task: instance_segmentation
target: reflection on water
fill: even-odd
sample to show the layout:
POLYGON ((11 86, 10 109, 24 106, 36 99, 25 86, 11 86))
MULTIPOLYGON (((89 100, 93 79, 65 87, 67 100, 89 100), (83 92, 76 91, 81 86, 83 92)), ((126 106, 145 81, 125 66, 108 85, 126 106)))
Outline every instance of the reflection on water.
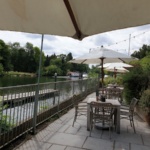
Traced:
MULTIPOLYGON (((4 77, 0 77, 0 87, 4 87, 13 86, 20 85, 33 84, 37 83, 37 77, 32 77, 26 76, 22 77, 14 76, 2 76, 4 77)), ((41 77, 40 79, 40 83, 50 82, 54 82, 55 81, 53 77, 41 77)), ((68 78, 59 78, 58 76, 57 81, 63 81, 67 79, 68 78)))
MULTIPOLYGON (((17 125, 24 121, 29 120, 27 119, 33 118, 34 108, 34 102, 30 102, 30 103, 23 104, 19 106, 15 106, 11 108, 6 108, 8 109, 3 110, 3 115, 9 116, 7 118, 8 123, 9 122, 11 122, 11 124, 17 125)), ((57 96, 55 97, 55 101, 54 103, 54 98, 43 99, 43 100, 38 101, 38 113, 39 113, 48 109, 58 104, 59 97, 57 96)))

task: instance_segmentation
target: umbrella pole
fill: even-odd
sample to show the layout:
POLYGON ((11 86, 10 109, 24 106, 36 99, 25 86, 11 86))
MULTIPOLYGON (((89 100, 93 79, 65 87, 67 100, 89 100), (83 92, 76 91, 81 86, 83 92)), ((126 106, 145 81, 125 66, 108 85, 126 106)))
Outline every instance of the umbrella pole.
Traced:
POLYGON ((103 88, 104 84, 103 86, 104 82, 103 84, 104 75, 103 62, 104 58, 101 58, 101 80, 102 84, 101 82, 103 88))
POLYGON ((114 66, 114 78, 116 78, 116 68, 114 66))
POLYGON ((36 89, 35 98, 34 109, 33 124, 33 134, 36 134, 36 129, 37 115, 38 104, 39 96, 39 87, 40 79, 41 69, 42 57, 43 43, 44 38, 44 34, 42 34, 41 44, 40 57, 39 63, 38 76, 37 84, 36 89))

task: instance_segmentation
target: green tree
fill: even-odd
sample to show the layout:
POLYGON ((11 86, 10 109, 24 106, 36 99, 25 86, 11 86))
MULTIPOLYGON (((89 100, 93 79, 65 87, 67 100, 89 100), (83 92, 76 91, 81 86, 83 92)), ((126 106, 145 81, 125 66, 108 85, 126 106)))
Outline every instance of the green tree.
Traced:
POLYGON ((72 53, 68 53, 67 57, 66 55, 66 60, 67 62, 73 59, 72 53))
POLYGON ((0 62, 0 75, 3 75, 3 66, 0 62))
POLYGON ((144 70, 150 72, 150 55, 147 55, 147 56, 143 58, 139 61, 140 63, 140 64, 144 70))
POLYGON ((0 57, 1 55, 0 63, 3 65, 4 71, 8 71, 11 70, 10 56, 10 52, 8 46, 8 44, 7 46, 3 40, 0 40, 0 57))
POLYGON ((143 47, 138 50, 140 51, 136 51, 132 54, 130 55, 139 59, 141 59, 150 54, 150 46, 148 45, 143 44, 145 45, 141 46, 143 47))
POLYGON ((60 68, 55 65, 51 65, 45 68, 45 75, 52 76, 54 76, 55 73, 57 73, 57 75, 61 75, 62 73, 60 68))
POLYGON ((44 66, 46 67, 50 65, 50 57, 47 55, 44 62, 44 66))
POLYGON ((132 68, 132 70, 124 75, 123 78, 124 92, 124 96, 127 103, 129 104, 132 98, 135 97, 139 99, 140 98, 143 91, 148 88, 149 79, 147 73, 145 72, 141 66, 136 67, 132 68))

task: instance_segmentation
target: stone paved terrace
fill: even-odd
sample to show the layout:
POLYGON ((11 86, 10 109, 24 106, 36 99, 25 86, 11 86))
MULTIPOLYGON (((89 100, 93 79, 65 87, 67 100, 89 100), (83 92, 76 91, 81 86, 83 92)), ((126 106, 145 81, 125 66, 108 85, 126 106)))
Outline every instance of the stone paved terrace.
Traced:
MULTIPOLYGON (((72 127, 72 125, 74 114, 74 109, 71 109, 70 111, 58 119, 54 122, 50 124, 45 128, 30 139, 22 143, 22 144, 15 148, 15 150, 150 150, 150 129, 145 122, 144 122, 137 116, 135 116, 135 121, 136 133, 135 135, 132 128, 131 128, 128 120, 121 120, 121 133, 119 134, 115 133, 115 131, 112 131, 112 137, 113 138, 109 139, 109 131, 107 130, 101 130, 95 129, 92 131, 92 135, 93 136, 89 137, 89 131, 87 131, 86 126, 86 117, 84 116, 79 117, 76 122, 74 127, 72 127)), ((86 101, 88 97, 92 97, 96 95, 95 94, 91 94, 85 99, 86 101)))

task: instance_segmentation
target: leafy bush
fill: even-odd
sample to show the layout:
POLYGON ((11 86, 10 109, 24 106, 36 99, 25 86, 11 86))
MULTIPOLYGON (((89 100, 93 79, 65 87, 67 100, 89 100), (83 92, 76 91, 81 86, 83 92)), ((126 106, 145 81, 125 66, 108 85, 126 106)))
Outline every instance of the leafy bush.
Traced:
POLYGON ((3 66, 0 62, 0 75, 3 75, 3 66))
POLYGON ((150 114, 150 89, 148 89, 143 92, 141 97, 140 100, 139 104, 143 110, 149 114, 150 114))
POLYGON ((116 78, 112 77, 108 77, 104 79, 105 85, 112 84, 122 85, 122 76, 117 76, 116 78))
POLYGON ((14 125, 10 122, 8 122, 9 118, 9 116, 3 114, 2 111, 7 108, 7 105, 6 105, 2 107, 1 101, 0 103, 0 133, 2 133, 11 129, 14 125))
POLYGON ((62 70, 58 67, 55 65, 51 65, 45 68, 45 72, 44 75, 53 76, 54 76, 55 73, 57 73, 57 75, 61 75, 62 74, 62 70))
POLYGON ((136 67, 132 68, 132 70, 124 75, 123 78, 124 92, 124 96, 127 103, 129 104, 132 98, 135 97, 139 99, 140 99, 141 96, 143 91, 148 88, 148 84, 147 84, 149 81, 148 74, 144 71, 143 70, 139 65, 138 67, 136 67))

